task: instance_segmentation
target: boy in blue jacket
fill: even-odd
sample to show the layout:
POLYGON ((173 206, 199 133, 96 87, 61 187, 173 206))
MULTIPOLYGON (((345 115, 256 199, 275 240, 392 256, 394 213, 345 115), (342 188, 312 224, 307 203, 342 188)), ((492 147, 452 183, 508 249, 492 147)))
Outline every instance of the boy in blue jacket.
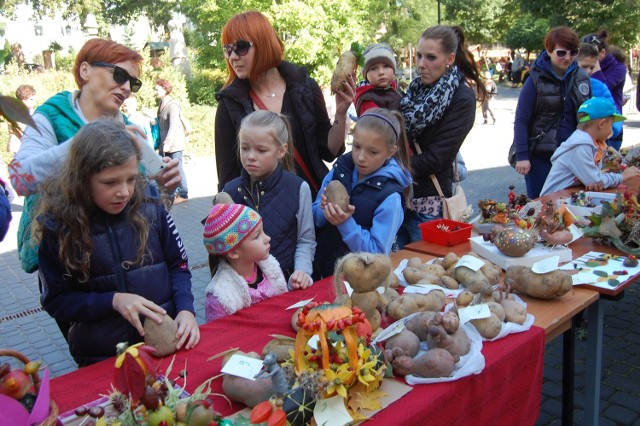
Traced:
POLYGON ((552 167, 541 192, 541 196, 576 185, 583 184, 587 190, 598 191, 607 188, 618 186, 622 182, 640 175, 640 170, 635 167, 629 167, 621 173, 604 173, 600 170, 607 145, 605 141, 612 134, 612 123, 622 121, 627 118, 617 113, 614 103, 604 98, 594 97, 584 102, 578 109, 578 127, 569 138, 557 148, 551 159, 552 167))

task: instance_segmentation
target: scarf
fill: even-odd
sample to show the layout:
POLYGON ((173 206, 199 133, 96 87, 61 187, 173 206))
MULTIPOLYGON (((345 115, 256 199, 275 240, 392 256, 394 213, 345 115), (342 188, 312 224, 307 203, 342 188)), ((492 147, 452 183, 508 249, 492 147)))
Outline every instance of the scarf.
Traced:
POLYGON ((445 111, 448 107, 455 92, 463 79, 463 75, 458 70, 457 66, 454 65, 431 86, 424 85, 418 75, 410 84, 403 99, 400 104, 400 110, 405 118, 407 134, 409 138, 414 138, 420 135, 426 128, 431 126, 438 122, 443 116, 445 111))

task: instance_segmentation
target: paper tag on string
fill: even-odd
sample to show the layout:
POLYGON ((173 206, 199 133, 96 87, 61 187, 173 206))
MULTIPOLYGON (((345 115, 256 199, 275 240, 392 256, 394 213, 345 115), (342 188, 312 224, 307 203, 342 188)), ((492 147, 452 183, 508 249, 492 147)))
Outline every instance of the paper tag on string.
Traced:
POLYGON ((491 312, 487 304, 480 304, 478 305, 474 305, 462 308, 458 308, 458 315, 461 323, 466 323, 474 319, 478 319, 487 318, 491 316, 491 312))
POLYGON ((321 399, 316 402, 314 410, 314 417, 316 424, 321 425, 343 426, 352 422, 353 420, 346 409, 344 401, 346 401, 341 396, 337 395, 333 397, 325 399, 321 399))
POLYGON ((241 377, 254 381, 255 377, 261 370, 263 366, 263 360, 253 358, 238 354, 233 354, 222 369, 221 372, 235 376, 241 377))
POLYGON ((478 271, 485 264, 483 260, 474 256, 468 255, 464 255, 466 256, 462 256, 456 264, 455 267, 456 268, 463 266, 468 268, 474 271, 478 271))
POLYGON ((539 274, 542 274, 557 270, 559 262, 559 256, 554 256, 541 260, 533 264, 531 268, 532 272, 539 274))
POLYGON ((353 290, 350 285, 345 279, 343 282, 346 290, 349 297, 351 297, 353 290))
POLYGON ((398 321, 389 326, 385 329, 380 332, 373 342, 375 343, 384 341, 395 335, 399 334, 405 327, 404 321, 398 321))

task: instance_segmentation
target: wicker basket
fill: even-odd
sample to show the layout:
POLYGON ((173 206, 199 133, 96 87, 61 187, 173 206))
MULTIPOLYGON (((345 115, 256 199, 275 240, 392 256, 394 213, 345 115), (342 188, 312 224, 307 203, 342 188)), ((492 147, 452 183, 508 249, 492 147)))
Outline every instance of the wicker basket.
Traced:
MULTIPOLYGON (((49 403, 50 407, 49 415, 44 421, 40 423, 40 426, 55 426, 57 423, 57 419, 59 411, 58 407, 51 398, 49 403)), ((11 357, 15 358, 24 364, 28 364, 30 361, 28 357, 21 353, 13 350, 0 349, 0 357, 11 357)), ((31 374, 30 374, 36 393, 39 391, 41 380, 37 371, 31 374)))

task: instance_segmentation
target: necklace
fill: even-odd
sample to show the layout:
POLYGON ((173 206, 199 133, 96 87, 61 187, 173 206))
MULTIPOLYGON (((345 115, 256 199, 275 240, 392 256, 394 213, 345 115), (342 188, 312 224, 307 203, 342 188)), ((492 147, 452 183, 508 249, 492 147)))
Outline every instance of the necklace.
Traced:
POLYGON ((243 276, 243 277, 247 283, 252 283, 256 280, 257 274, 257 265, 258 264, 254 263, 253 270, 252 274, 248 277, 243 276))

